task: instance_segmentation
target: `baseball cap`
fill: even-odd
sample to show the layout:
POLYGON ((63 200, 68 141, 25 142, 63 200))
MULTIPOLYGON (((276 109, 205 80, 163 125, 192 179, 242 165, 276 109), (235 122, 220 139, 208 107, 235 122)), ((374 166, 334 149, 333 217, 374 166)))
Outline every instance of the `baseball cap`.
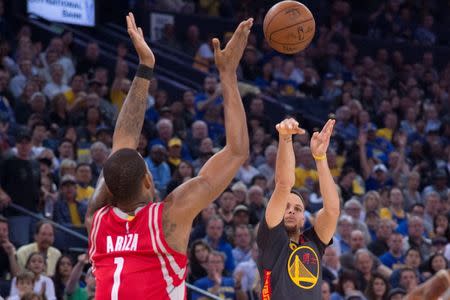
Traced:
POLYGON ((173 138, 171 139, 170 139, 168 143, 168 147, 178 146, 182 146, 182 142, 181 139, 177 138, 173 138))
POLYGON ((378 164, 373 168, 373 172, 381 171, 385 173, 388 171, 385 165, 383 164, 378 164))
POLYGON ((238 205, 234 208, 233 213, 233 215, 241 211, 243 211, 249 213, 249 210, 247 206, 241 204, 239 205, 238 205))
POLYGON ((63 176, 61 180, 61 186, 69 183, 75 184, 77 183, 76 179, 73 175, 67 174, 63 176))

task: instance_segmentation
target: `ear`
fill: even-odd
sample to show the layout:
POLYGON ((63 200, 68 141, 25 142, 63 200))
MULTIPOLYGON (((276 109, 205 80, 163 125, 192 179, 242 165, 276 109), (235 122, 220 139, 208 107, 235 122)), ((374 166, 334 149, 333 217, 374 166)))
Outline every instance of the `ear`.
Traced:
POLYGON ((147 172, 144 177, 144 185, 146 189, 150 189, 153 185, 153 181, 149 173, 147 172))

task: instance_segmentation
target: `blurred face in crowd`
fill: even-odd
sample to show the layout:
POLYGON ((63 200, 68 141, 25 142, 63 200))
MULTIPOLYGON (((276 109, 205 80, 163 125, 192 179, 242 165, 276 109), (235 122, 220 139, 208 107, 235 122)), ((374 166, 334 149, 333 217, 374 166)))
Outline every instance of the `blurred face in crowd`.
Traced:
POLYGON ((173 127, 170 121, 166 119, 163 120, 166 120, 157 124, 159 124, 158 129, 158 133, 160 138, 164 140, 168 140, 172 137, 173 133, 173 127))
POLYGON ((68 141, 65 141, 60 145, 58 149, 60 158, 73 158, 74 154, 73 144, 68 141))
POLYGON ((447 262, 444 256, 442 255, 438 255, 434 256, 431 262, 432 271, 437 272, 440 270, 446 269, 447 267, 447 262))
POLYGON ((301 200, 298 195, 290 193, 287 200, 287 204, 284 216, 284 225, 289 235, 290 234, 294 234, 301 231, 303 229, 305 221, 304 211, 305 209, 301 200))
POLYGON ((44 272, 45 268, 45 262, 44 258, 42 254, 36 254, 33 254, 31 258, 29 260, 26 268, 35 274, 40 274, 44 272))
POLYGON ((414 271, 409 271, 409 270, 401 273, 400 280, 400 286, 404 287, 407 291, 408 292, 409 292, 414 288, 417 286, 417 277, 414 271))
POLYGON ((205 122, 201 121, 197 121, 192 124, 192 134, 193 138, 198 139, 203 139, 207 137, 208 137, 208 128, 205 122))
POLYGON ((417 217, 416 217, 409 220, 408 227, 408 233, 410 237, 417 238, 417 239, 421 238, 424 231, 424 229, 423 220, 422 220, 417 217))
POLYGON ((418 268, 420 266, 421 262, 421 257, 419 251, 415 249, 411 250, 409 250, 405 257, 405 264, 410 267, 414 269, 418 268))
POLYGON ((402 251, 402 236, 399 234, 393 234, 389 237, 388 244, 389 248, 391 252, 397 255, 401 253, 402 251))
POLYGON ((225 260, 223 256, 215 254, 216 253, 210 253, 208 256, 207 269, 208 275, 213 278, 214 274, 216 274, 220 275, 223 273, 225 260))
POLYGON ((193 171, 192 167, 185 162, 181 162, 178 167, 179 172, 181 177, 185 178, 188 177, 192 177, 192 173, 193 171))
POLYGON ((261 115, 264 114, 264 103, 262 99, 260 98, 254 98, 251 103, 250 106, 250 112, 257 115, 261 115))
POLYGON ((353 251, 355 251, 365 247, 365 243, 364 234, 359 230, 355 230, 351 232, 350 246, 353 251))
POLYGON ((206 221, 208 221, 212 216, 216 214, 216 208, 215 204, 212 203, 209 205, 201 211, 201 215, 203 220, 206 221))
POLYGON ((223 222, 219 219, 209 220, 206 230, 207 235, 211 240, 215 241, 219 241, 222 236, 223 232, 223 222))
POLYGON ((356 268, 364 274, 368 274, 371 272, 373 265, 373 260, 371 256, 366 252, 361 252, 356 258, 356 268))
POLYGON ((246 227, 237 227, 235 233, 235 243, 237 247, 242 249, 246 249, 250 248, 251 239, 251 235, 249 229, 246 227))
POLYGON ((236 212, 233 217, 233 223, 235 226, 240 225, 248 225, 249 223, 249 213, 245 211, 241 210, 237 212, 236 212))
POLYGON ((252 203, 257 206, 261 206, 264 205, 264 197, 263 190, 258 186, 255 186, 251 187, 248 193, 249 201, 251 203, 252 203))
POLYGON ((231 212, 235 206, 236 204, 236 199, 233 193, 229 191, 227 191, 223 193, 220 198, 221 207, 222 211, 227 212, 231 212))
POLYGON ((86 56, 89 60, 96 61, 99 55, 99 48, 97 44, 95 43, 90 43, 87 45, 86 52, 86 56))
POLYGON ((209 94, 213 94, 216 91, 217 87, 217 79, 209 76, 205 78, 204 83, 204 88, 205 92, 209 94))
POLYGON ((327 247, 325 250, 323 258, 323 264, 326 266, 328 266, 334 269, 337 269, 339 266, 339 258, 336 251, 335 247, 327 247))
POLYGON ((69 277, 72 271, 73 264, 69 257, 65 256, 63 256, 60 260, 58 265, 59 271, 61 275, 67 278, 69 277))
POLYGON ((411 172, 410 176, 408 178, 408 188, 412 190, 418 190, 418 189, 420 185, 420 175, 416 172, 411 172))
POLYGON ((373 290, 375 295, 379 297, 381 297, 385 294, 387 287, 384 281, 380 278, 375 278, 374 282, 373 283, 373 290))
POLYGON ((91 148, 91 156, 93 161, 97 163, 101 163, 105 161, 107 157, 107 151, 106 147, 103 146, 105 145, 97 145, 91 148))
POLYGON ((64 197, 66 201, 75 201, 77 192, 77 187, 75 183, 66 183, 61 186, 61 192, 64 197))
POLYGON ((40 228, 38 233, 36 234, 35 235, 35 240, 38 245, 38 249, 44 250, 48 249, 48 247, 52 246, 54 242, 54 232, 53 227, 49 224, 43 224, 40 228))
POLYGON ((380 219, 377 231, 377 238, 386 241, 392 233, 392 227, 390 223, 390 220, 386 219, 380 219))
POLYGON ((31 141, 27 139, 22 139, 22 140, 17 142, 16 145, 18 157, 22 158, 23 159, 27 159, 29 156, 32 146, 31 141))
POLYGON ((89 184, 92 179, 92 173, 91 169, 89 165, 82 165, 80 166, 79 166, 76 172, 76 177, 78 182, 84 184, 89 184))
POLYGON ((60 64, 53 64, 51 68, 51 75, 53 82, 57 84, 61 84, 62 83, 62 79, 64 74, 64 70, 60 64))
POLYGON ((355 203, 351 203, 345 208, 345 212, 349 215, 356 220, 359 220, 361 211, 361 207, 355 203))
POLYGON ((80 75, 75 75, 72 80, 71 85, 72 91, 75 93, 77 93, 84 90, 85 88, 85 82, 82 76, 80 75))
POLYGON ((403 207, 403 195, 400 189, 396 188, 393 188, 390 193, 390 200, 393 207, 399 207, 397 208, 403 207))
POLYGON ((330 298, 330 287, 327 281, 323 281, 322 283, 321 290, 322 300, 329 300, 330 298))
POLYGON ((156 145, 151 148, 150 156, 153 162, 157 165, 161 164, 164 160, 165 162, 166 153, 165 149, 163 146, 159 145, 156 145))
POLYGON ((199 263, 203 263, 207 262, 208 258, 209 252, 208 248, 203 244, 197 244, 195 245, 194 254, 196 258, 199 263))
POLYGON ((22 279, 17 281, 17 289, 18 289, 20 294, 32 293, 33 291, 33 284, 32 280, 22 279))
POLYGON ((438 214, 439 213, 440 205, 440 199, 438 194, 434 193, 427 195, 426 198, 426 204, 425 208, 426 212, 432 216, 434 216, 438 214))

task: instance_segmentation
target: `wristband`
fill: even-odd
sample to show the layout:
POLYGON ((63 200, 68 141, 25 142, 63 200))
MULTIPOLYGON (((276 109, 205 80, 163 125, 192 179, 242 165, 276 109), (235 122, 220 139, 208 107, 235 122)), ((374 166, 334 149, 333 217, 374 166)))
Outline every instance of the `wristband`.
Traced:
POLYGON ((315 156, 317 155, 312 154, 313 158, 317 161, 321 161, 326 159, 326 154, 319 156, 315 156))
POLYGON ((153 77, 153 68, 151 68, 145 65, 141 64, 139 64, 137 68, 136 75, 136 77, 139 77, 144 79, 151 80, 153 77))

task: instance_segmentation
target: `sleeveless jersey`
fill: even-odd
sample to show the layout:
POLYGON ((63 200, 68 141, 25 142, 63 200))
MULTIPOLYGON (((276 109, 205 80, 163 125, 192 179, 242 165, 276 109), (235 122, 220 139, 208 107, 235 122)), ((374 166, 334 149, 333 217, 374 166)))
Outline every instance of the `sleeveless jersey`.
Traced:
POLYGON ((89 239, 89 256, 92 263, 93 271, 96 281, 96 299, 101 300, 135 299, 155 299, 186 300, 186 289, 185 285, 187 258, 185 254, 180 253, 170 248, 164 237, 162 226, 163 203, 150 203, 137 212, 133 219, 119 209, 111 206, 106 206, 95 212, 89 239))

